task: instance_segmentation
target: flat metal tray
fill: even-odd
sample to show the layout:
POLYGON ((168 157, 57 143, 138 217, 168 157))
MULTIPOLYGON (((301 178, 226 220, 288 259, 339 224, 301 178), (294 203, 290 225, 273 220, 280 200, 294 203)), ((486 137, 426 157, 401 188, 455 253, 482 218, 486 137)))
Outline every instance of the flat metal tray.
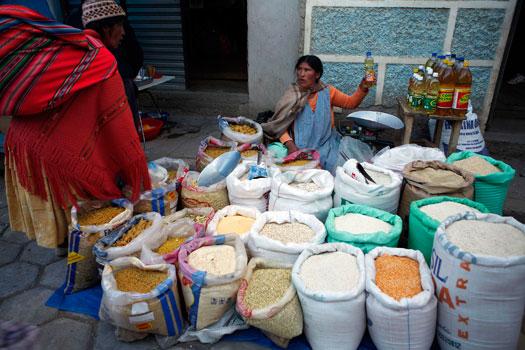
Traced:
POLYGON ((358 125, 366 128, 371 130, 390 129, 401 129, 404 127, 404 123, 397 117, 393 115, 387 113, 376 111, 358 111, 350 114, 345 118, 354 122, 358 125))

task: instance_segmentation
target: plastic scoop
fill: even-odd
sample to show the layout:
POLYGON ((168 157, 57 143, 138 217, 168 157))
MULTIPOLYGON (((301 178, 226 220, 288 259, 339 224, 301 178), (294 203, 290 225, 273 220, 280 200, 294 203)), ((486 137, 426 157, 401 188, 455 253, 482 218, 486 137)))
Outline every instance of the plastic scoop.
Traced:
POLYGON ((217 183, 225 179, 235 168, 239 163, 241 159, 241 154, 237 151, 231 151, 225 153, 214 159, 211 163, 206 166, 200 174, 197 180, 198 186, 202 186, 206 187, 217 183))

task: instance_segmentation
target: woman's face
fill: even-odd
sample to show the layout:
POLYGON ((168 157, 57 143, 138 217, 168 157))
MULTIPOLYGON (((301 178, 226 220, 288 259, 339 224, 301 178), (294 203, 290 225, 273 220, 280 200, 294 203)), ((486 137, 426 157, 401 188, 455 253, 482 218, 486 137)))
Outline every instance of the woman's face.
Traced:
POLYGON ((113 27, 105 28, 104 31, 103 41, 105 45, 105 46, 109 48, 110 49, 115 49, 119 47, 120 43, 123 38, 125 33, 124 28, 122 23, 118 23, 111 26, 113 27))
POLYGON ((316 82, 320 77, 320 73, 316 72, 308 63, 302 61, 299 65, 296 71, 296 75, 297 83, 301 89, 308 89, 313 87, 316 83, 316 82))

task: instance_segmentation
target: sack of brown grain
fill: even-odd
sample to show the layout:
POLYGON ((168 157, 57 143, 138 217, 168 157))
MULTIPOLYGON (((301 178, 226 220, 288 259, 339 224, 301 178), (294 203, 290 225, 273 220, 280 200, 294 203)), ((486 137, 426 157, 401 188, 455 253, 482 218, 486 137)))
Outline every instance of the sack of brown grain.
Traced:
POLYGON ((226 181, 224 180, 210 186, 200 186, 196 183, 200 173, 196 172, 190 171, 185 178, 182 185, 181 196, 182 204, 184 208, 211 207, 216 211, 223 208, 229 204, 228 194, 226 186, 226 181))

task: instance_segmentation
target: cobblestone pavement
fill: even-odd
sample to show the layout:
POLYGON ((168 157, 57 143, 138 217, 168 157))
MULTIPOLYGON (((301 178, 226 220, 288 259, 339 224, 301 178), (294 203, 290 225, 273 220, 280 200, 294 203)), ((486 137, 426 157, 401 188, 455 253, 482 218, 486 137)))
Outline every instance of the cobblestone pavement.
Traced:
MULTIPOLYGON (((119 343, 114 334, 114 327, 104 322, 99 322, 90 317, 72 313, 59 311, 44 305, 55 289, 62 285, 66 271, 66 263, 64 258, 57 258, 53 250, 39 247, 33 241, 29 241, 23 233, 10 231, 6 204, 3 175, 0 187, 0 319, 21 321, 40 326, 41 349, 131 349, 159 349, 154 337, 150 336, 143 340, 132 343, 119 343)), ((187 115, 177 116, 177 120, 202 127, 200 132, 171 139, 165 137, 146 143, 146 152, 150 160, 165 156, 186 159, 193 167, 195 155, 200 141, 209 134, 218 135, 215 117, 187 115)), ((195 343, 178 344, 174 349, 256 349, 261 348, 251 343, 234 343, 222 341, 212 346, 195 343)), ((521 204, 524 198, 523 167, 510 189, 509 195, 518 207, 506 211, 523 215, 525 209, 521 204)), ((506 155, 510 158, 505 160, 520 166, 524 165, 522 160, 511 159, 513 155, 506 155)), ((522 346, 524 341, 522 335, 522 346)))

